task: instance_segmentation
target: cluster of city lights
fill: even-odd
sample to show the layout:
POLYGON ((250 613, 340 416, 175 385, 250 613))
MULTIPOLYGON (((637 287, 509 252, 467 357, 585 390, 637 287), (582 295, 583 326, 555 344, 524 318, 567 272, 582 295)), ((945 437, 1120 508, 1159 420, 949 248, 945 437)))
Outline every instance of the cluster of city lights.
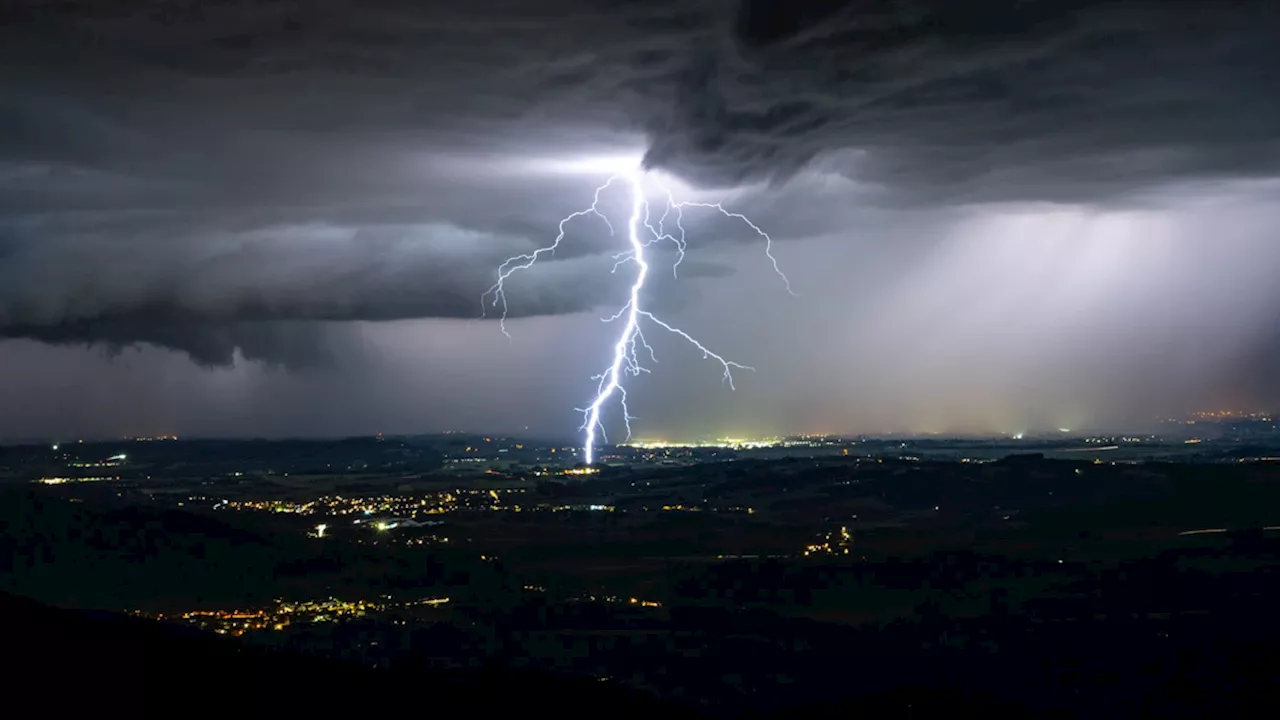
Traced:
POLYGON ((600 469, 593 467, 583 467, 581 468, 573 468, 564 470, 562 474, 573 476, 579 476, 597 474, 600 469))
POLYGON ((316 601, 298 602, 277 601, 272 607, 226 610, 193 611, 172 615, 137 612, 133 614, 159 620, 179 621, 221 634, 236 636, 255 631, 280 631, 298 623, 322 623, 362 617, 375 613, 424 607, 437 607, 450 603, 450 597, 433 597, 404 602, 345 601, 334 598, 316 601))
MULTIPOLYGON (((624 597, 612 595, 604 595, 589 594, 568 598, 568 602, 588 603, 586 602, 629 605, 644 608, 662 608, 661 602, 633 597, 624 597)), ((546 590, 542 588, 534 589, 534 586, 526 586, 526 590, 541 592, 546 590)))
POLYGON ((99 482, 116 481, 120 480, 120 476, 97 476, 93 477, 46 477, 37 479, 35 482, 48 485, 54 485, 70 483, 80 483, 99 482))
POLYGON ((1204 411, 1191 413, 1190 418, 1194 420, 1244 420, 1249 419, 1267 422, 1271 421, 1271 413, 1263 412, 1253 412, 1234 410, 1215 410, 1213 411, 1204 411))
POLYGON ((849 555, 853 542, 853 536, 847 527, 842 526, 839 530, 825 533, 821 536, 821 541, 807 545, 802 553, 806 557, 817 555, 849 555))
POLYGON ((787 446, 789 441, 777 437, 761 439, 721 438, 711 441, 673 442, 663 441, 636 441, 619 445, 619 447, 647 450, 712 448, 725 449, 754 449, 787 446))
MULTIPOLYGON (((212 500, 214 509, 308 515, 342 516, 357 515, 368 516, 376 514, 412 517, 419 514, 433 515, 465 510, 488 510, 509 508, 506 497, 526 493, 524 488, 504 488, 491 490, 473 489, 457 489, 410 495, 384 495, 365 497, 350 497, 337 495, 323 496, 314 500, 302 502, 282 500, 236 500, 222 499, 212 500)), ((210 501, 210 498, 191 496, 191 502, 210 501)))
POLYGON ((574 476, 582 476, 598 474, 600 469, 596 467, 582 467, 580 468, 572 468, 556 470, 536 470, 531 473, 535 477, 574 476))

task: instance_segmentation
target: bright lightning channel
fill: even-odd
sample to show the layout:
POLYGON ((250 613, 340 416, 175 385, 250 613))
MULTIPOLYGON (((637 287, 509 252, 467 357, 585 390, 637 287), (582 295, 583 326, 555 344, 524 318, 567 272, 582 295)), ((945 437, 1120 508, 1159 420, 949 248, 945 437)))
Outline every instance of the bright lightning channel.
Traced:
POLYGON ((672 269, 676 276, 687 246, 683 221, 685 208, 713 209, 729 218, 739 220, 765 240, 765 253, 789 294, 796 295, 772 252, 772 238, 745 215, 727 210, 719 203, 677 202, 669 189, 657 184, 665 197, 663 213, 654 224, 645 191, 646 172, 637 171, 612 176, 595 190, 592 204, 561 219, 553 242, 530 253, 510 257, 499 268, 496 283, 482 295, 482 307, 486 312, 489 305, 501 309, 500 327, 504 335, 511 337, 504 324, 507 316, 506 282, 515 273, 530 268, 546 255, 554 254, 565 237, 567 224, 580 217, 595 216, 605 223, 612 237, 615 233, 613 225, 599 207, 602 194, 617 182, 625 183, 630 190, 631 211, 627 227, 630 248, 614 255, 613 273, 629 262, 639 267, 627 302, 616 314, 602 321, 612 322, 625 318, 625 323, 614 346, 612 362, 604 372, 591 378, 598 381, 596 396, 587 407, 575 409, 583 414, 583 423, 579 430, 585 432, 583 451, 587 465, 593 464, 597 434, 608 442, 601 416, 605 405, 617 394, 628 440, 631 436, 632 417, 627 406, 627 392, 622 383, 624 374, 634 376, 650 371, 639 361, 639 349, 644 348, 652 362, 658 362, 655 353, 645 338, 641 324, 643 320, 684 339, 702 352, 703 358, 717 361, 723 369, 722 381, 734 389, 733 369, 750 370, 755 369, 727 359, 712 351, 686 332, 663 321, 642 307, 641 294, 651 269, 644 250, 655 242, 671 241, 679 253, 672 269), (673 217, 674 232, 667 232, 667 221, 673 217))

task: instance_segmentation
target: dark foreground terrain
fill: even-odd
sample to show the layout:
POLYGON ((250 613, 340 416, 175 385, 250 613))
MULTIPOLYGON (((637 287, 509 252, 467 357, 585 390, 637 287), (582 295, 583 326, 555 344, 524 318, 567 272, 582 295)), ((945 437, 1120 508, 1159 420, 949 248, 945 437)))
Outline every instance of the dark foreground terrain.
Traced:
POLYGON ((10 657, 16 660, 6 677, 8 687, 32 689, 30 700, 45 716, 68 717, 77 712, 149 717, 225 714, 234 717, 331 717, 402 712, 432 713, 442 709, 490 715, 540 708, 559 717, 598 716, 600 707, 613 707, 627 717, 651 717, 659 711, 670 717, 681 717, 681 711, 639 694, 583 680, 495 670, 459 673, 374 670, 354 663, 248 647, 237 641, 139 619, 110 614, 59 610, 4 593, 0 598, 0 614, 10 657))
POLYGON ((384 470, 386 479, 368 476, 227 478, 189 465, 180 480, 12 485, 0 500, 0 582, 6 643, 17 661, 14 687, 71 687, 42 696, 41 707, 59 716, 77 708, 137 713, 232 712, 240 716, 449 711, 575 716, 830 717, 870 711, 895 717, 1269 717, 1270 690, 1280 678, 1280 467, 1274 463, 1112 464, 1024 456, 993 463, 927 462, 897 458, 782 459, 668 468, 611 468, 586 481, 496 472, 467 478, 384 470))
MULTIPOLYGON (((237 717, 337 717, 349 714, 447 711, 493 717, 498 713, 560 717, 691 718, 711 715, 609 684, 499 666, 464 672, 445 672, 404 664, 392 669, 371 669, 354 663, 244 646, 238 642, 134 618, 55 609, 6 594, 0 596, 0 623, 13 664, 6 677, 11 688, 27 688, 45 716, 108 712, 136 717, 233 715, 237 717)), ((749 715, 794 718, 846 717, 864 712, 891 717, 1074 717, 1265 717, 1277 673, 1274 638, 1201 639, 1192 643, 1160 643, 1123 634, 1108 637, 1096 630, 1082 637, 1059 636, 1051 646, 1012 648, 1003 660, 994 661, 989 651, 973 650, 942 655, 894 650, 874 641, 827 657, 846 668, 828 678, 860 677, 864 680, 828 693, 827 699, 749 715), (867 686, 881 683, 892 689, 876 691, 867 686)), ((777 637, 772 640, 785 644, 796 638, 777 637)))

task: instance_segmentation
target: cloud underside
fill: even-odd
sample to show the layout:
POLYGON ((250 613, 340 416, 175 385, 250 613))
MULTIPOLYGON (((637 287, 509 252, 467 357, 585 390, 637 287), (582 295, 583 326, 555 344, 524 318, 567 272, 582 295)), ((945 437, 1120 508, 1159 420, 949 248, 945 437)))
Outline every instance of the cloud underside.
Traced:
MULTIPOLYGON (((480 317, 480 298, 503 259, 546 243, 562 215, 580 208, 593 185, 484 171, 487 161, 512 155, 555 156, 633 136, 643 140, 646 162, 702 187, 785 180, 813 167, 849 179, 863 202, 913 206, 1022 200, 1116 203, 1168 183, 1275 176, 1279 160, 1280 12, 1273 3, 1024 1, 897 2, 658 0, 608 8, 585 0, 432 2, 393 0, 308 4, 243 1, 213 5, 154 2, 7 7, 0 11, 0 336, 121 347, 141 343, 176 349, 209 366, 242 357, 299 366, 326 358, 327 322, 480 317)), ((587 227, 540 271, 523 278, 508 299, 511 316, 581 313, 619 299, 606 271, 616 247, 600 229, 587 227)), ((725 274, 710 261, 660 290, 671 307, 690 301, 699 277, 725 274)), ((715 230, 705 235, 712 244, 732 234, 715 230)))

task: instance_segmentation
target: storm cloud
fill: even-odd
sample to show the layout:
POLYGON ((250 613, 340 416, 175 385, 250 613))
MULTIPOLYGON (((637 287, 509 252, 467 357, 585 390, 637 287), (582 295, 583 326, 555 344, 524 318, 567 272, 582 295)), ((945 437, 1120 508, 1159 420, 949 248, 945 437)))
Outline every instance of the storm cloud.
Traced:
MULTIPOLYGON (((119 350, 136 344, 178 350, 202 367, 225 367, 240 359, 301 369, 332 361, 360 323, 482 317, 481 297, 504 259, 547 244, 562 216, 582 208, 603 176, 555 171, 549 159, 630 155, 697 198, 746 209, 785 246, 780 252, 802 278, 807 264, 846 257, 854 277, 883 253, 915 259, 897 272, 914 296, 869 279, 803 310, 856 316, 866 306, 924 313, 922 282, 939 289, 993 246, 958 239, 958 220, 991 208, 1043 208, 1042 221, 1000 230, 1052 244, 1060 262, 1084 274, 1102 262, 1140 274, 1155 242, 1182 252, 1216 239, 1146 227, 1147 241, 1106 229, 1114 253, 1103 259, 1092 240, 1059 236, 1065 214, 1185 210, 1184 198, 1208 187, 1265 198, 1234 213, 1254 216, 1255 237, 1220 240, 1236 253, 1228 268, 1278 268, 1263 212, 1280 168, 1280 8, 1269 2, 1190 0, 1170 2, 844 0, 652 0, 621 3, 585 0, 429 2, 375 0, 137 2, 18 2, 0 7, 0 337, 119 350)), ((626 292, 608 272, 619 244, 600 223, 583 219, 549 261, 515 279, 508 293, 510 318, 596 315, 626 292)), ((715 217, 690 217, 691 254, 675 275, 655 272, 650 303, 662 311, 698 313, 708 290, 768 284, 757 237, 715 217)), ((1239 354, 1213 366, 1260 378, 1274 340, 1245 337, 1244 329, 1221 341, 1239 354)), ((1273 310, 1262 280, 1235 286, 1252 322, 1273 310)), ((1164 280, 1166 289, 1196 281, 1194 266, 1179 263, 1164 280)), ((1081 323, 1063 307, 1039 316, 1054 329, 1081 323)), ((1019 266, 988 282, 996 286, 1029 269, 1019 266)), ((1206 300, 1189 310, 1212 326, 1206 300)), ((675 260, 669 249, 654 258, 664 268, 675 260)), ((940 324, 940 310, 912 322, 940 324)), ((1103 282, 1077 273, 1077 288, 1103 282)), ((929 352, 901 339, 904 354, 929 352)), ((997 322, 977 312, 969 322, 997 322)))
POLYGON ((853 177, 932 201, 983 200, 1103 200, 1156 183, 1195 178, 1270 175, 1280 159, 1275 129, 1280 118, 1280 100, 1270 90, 1280 78, 1280 55, 1271 39, 1280 28, 1280 9, 1271 3, 1030 1, 984 0, 963 3, 748 0, 740 4, 723 50, 708 54, 678 85, 668 122, 655 127, 648 162, 712 181, 733 181, 793 172, 836 150, 850 151, 829 163, 853 177))

